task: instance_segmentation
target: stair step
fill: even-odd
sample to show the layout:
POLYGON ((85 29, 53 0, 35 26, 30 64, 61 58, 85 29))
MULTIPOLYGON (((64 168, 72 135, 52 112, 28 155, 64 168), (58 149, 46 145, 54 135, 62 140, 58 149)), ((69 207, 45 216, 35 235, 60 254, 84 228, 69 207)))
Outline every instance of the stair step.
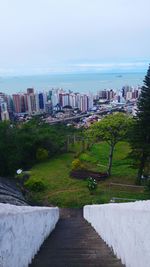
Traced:
POLYGON ((112 251, 98 235, 91 225, 83 219, 81 210, 75 209, 61 209, 61 218, 57 224, 55 229, 47 239, 41 247, 40 251, 35 257, 30 265, 30 267, 86 267, 123 267, 120 261, 114 255, 112 251))

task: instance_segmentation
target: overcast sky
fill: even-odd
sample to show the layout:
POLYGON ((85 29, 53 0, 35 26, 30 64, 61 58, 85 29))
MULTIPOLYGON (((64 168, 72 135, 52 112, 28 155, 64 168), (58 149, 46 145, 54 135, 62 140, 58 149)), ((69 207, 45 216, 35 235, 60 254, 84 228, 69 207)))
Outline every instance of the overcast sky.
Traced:
POLYGON ((117 68, 132 69, 136 68, 141 69, 146 67, 150 57, 150 0, 0 0, 0 74, 7 73, 46 72, 50 70, 56 72, 86 70, 101 70, 117 68))

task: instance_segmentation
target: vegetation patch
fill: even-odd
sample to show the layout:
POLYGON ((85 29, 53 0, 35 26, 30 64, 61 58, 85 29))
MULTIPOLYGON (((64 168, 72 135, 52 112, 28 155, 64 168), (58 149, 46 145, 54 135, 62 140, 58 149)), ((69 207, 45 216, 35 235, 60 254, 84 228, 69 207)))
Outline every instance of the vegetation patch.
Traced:
POLYGON ((47 186, 46 182, 41 179, 37 178, 39 179, 30 179, 25 183, 25 187, 30 190, 34 192, 41 192, 45 190, 47 186))
POLYGON ((97 187, 97 182, 94 178, 90 177, 86 180, 88 181, 88 185, 87 185, 90 192, 92 194, 96 191, 97 187))
MULTIPOLYGON (((108 203, 113 197, 133 199, 147 199, 150 197, 149 193, 144 191, 143 187, 135 189, 121 186, 112 186, 111 183, 118 183, 135 185, 136 177, 136 169, 131 169, 131 160, 127 156, 130 151, 130 145, 126 142, 120 142, 115 146, 112 168, 112 176, 103 180, 98 181, 96 190, 93 195, 89 190, 87 184, 87 178, 91 177, 90 173, 86 174, 86 179, 75 179, 70 176, 72 169, 72 163, 74 160, 74 153, 66 153, 41 163, 35 165, 31 170, 31 176, 29 180, 32 179, 36 180, 40 179, 44 182, 46 186, 44 190, 39 192, 32 191, 32 203, 43 205, 65 207, 81 207, 90 204, 97 204, 108 203)), ((84 160, 81 153, 79 160, 84 166, 86 170, 91 170, 91 172, 102 173, 106 173, 109 153, 109 146, 105 141, 92 146, 91 149, 83 153, 88 155, 89 160, 84 160)))

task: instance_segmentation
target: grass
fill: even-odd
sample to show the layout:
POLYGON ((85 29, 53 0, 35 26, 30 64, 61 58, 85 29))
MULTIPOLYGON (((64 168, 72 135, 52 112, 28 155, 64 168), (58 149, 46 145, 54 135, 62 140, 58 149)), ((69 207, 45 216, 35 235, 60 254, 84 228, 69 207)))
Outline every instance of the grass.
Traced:
MULTIPOLYGON (((127 157, 130 151, 129 143, 125 142, 119 142, 116 146, 114 152, 113 160, 112 173, 111 180, 114 182, 119 182, 124 183, 122 182, 133 184, 135 183, 136 172, 137 172, 135 169, 131 168, 131 160, 127 157)), ((108 161, 109 155, 109 146, 107 143, 103 142, 102 143, 93 145, 93 146, 90 151, 89 151, 85 153, 81 154, 80 159, 89 163, 89 167, 96 170, 104 172, 108 171, 107 170, 108 161)))
MULTIPOLYGON (((112 197, 118 197, 134 199, 146 199, 148 196, 144 192, 142 188, 139 189, 125 188, 113 186, 109 186, 111 182, 130 184, 135 184, 136 170, 134 170, 130 167, 131 161, 127 157, 130 150, 128 143, 124 142, 120 142, 115 148, 112 173, 112 176, 104 181, 99 183, 97 190, 95 194, 91 195, 87 187, 87 181, 72 179, 69 174, 71 170, 71 164, 74 159, 75 153, 79 153, 80 149, 79 145, 76 145, 76 149, 74 152, 70 153, 63 154, 44 163, 38 164, 33 167, 31 171, 31 175, 30 179, 41 179, 45 182, 46 186, 46 190, 38 193, 32 192, 32 200, 36 203, 44 205, 57 205, 60 207, 81 207, 87 204, 101 203, 105 203, 109 202, 112 197)), ((97 144, 92 147, 91 150, 80 154, 80 159, 84 164, 88 168, 92 170, 101 171, 106 171, 108 162, 109 148, 107 144, 103 142, 104 143, 97 144)))

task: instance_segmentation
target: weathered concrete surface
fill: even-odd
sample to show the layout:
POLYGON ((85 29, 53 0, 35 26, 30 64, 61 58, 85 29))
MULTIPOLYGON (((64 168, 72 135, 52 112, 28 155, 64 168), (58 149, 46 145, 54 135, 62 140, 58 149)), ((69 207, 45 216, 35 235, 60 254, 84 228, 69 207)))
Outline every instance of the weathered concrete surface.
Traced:
POLYGON ((0 267, 27 267, 45 239, 47 238, 54 228, 59 218, 59 208, 38 207, 22 206, 18 206, 7 204, 0 204, 0 267))
POLYGON ((22 193, 16 185, 15 181, 12 179, 11 179, 0 177, 0 203, 7 203, 15 205, 28 205, 22 193))
POLYGON ((139 201, 127 203, 121 203, 119 204, 115 203, 99 205, 88 205, 84 207, 84 218, 93 226, 96 231, 107 244, 112 248, 116 256, 121 259, 122 263, 127 267, 150 267, 150 230, 149 226, 150 218, 150 200, 145 201, 139 201))

